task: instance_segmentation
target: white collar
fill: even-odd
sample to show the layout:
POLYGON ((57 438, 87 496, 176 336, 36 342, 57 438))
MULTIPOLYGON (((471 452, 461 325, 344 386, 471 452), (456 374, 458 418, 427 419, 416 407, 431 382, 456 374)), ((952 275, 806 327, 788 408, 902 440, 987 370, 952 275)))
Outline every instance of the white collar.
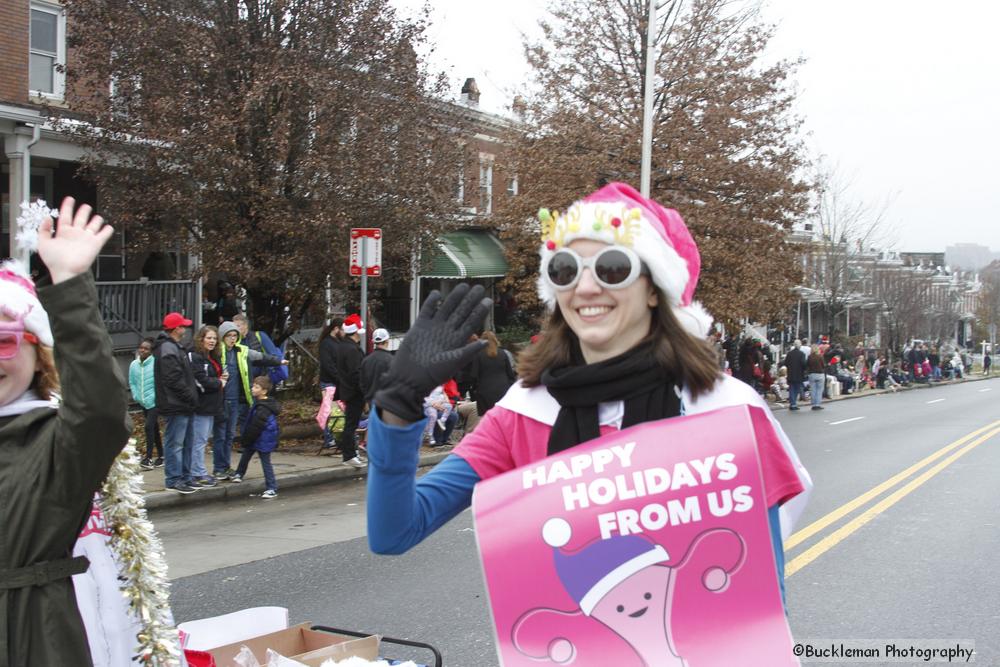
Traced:
MULTIPOLYGON (((735 405, 748 404, 758 406, 766 405, 755 391, 744 383, 730 376, 723 376, 710 392, 694 399, 686 388, 680 391, 681 407, 681 414, 695 414, 735 405)), ((561 406, 543 385, 526 389, 518 380, 496 405, 548 425, 554 425, 561 406)), ((620 426, 624 410, 623 401, 599 404, 599 425, 616 424, 620 426)))
POLYGON ((20 415, 32 410, 39 408, 47 408, 58 409, 58 402, 55 396, 49 400, 40 399, 34 391, 29 389, 17 399, 11 403, 0 407, 0 417, 6 417, 20 415))

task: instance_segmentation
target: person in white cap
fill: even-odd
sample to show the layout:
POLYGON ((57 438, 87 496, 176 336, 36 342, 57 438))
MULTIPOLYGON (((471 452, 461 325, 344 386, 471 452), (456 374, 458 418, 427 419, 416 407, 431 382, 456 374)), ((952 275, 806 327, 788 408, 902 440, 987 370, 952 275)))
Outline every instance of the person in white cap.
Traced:
POLYGON ((375 394, 369 420, 368 536, 371 549, 379 553, 403 553, 468 506, 475 483, 599 437, 606 430, 744 404, 757 412, 765 424, 758 433, 759 454, 778 573, 783 571, 782 533, 789 534, 812 483, 784 433, 761 397, 751 387, 720 373, 715 353, 705 339, 713 320, 693 298, 700 270, 699 250, 679 213, 643 196, 626 184, 612 183, 572 205, 564 214, 541 209, 541 268, 538 284, 541 299, 552 309, 538 342, 522 352, 518 364, 519 380, 446 459, 418 481, 415 474, 424 420, 422 398, 470 361, 484 343, 466 342, 480 326, 492 305, 481 286, 459 285, 444 299, 433 291, 397 352, 381 390, 375 394))
POLYGON ((4 538, 0 541, 0 605, 5 611, 0 627, 0 665, 91 665, 92 661, 71 578, 90 567, 85 556, 71 557, 78 536, 91 514, 91 501, 129 437, 126 384, 113 358, 110 339, 100 313, 91 266, 113 231, 84 204, 74 213, 74 199, 63 200, 56 225, 47 217, 38 229, 37 252, 51 274, 52 286, 37 290, 23 266, 13 261, 0 265, 0 488, 3 496, 0 517, 4 538))
POLYGON ((370 403, 376 391, 380 388, 383 375, 391 367, 392 355, 388 348, 390 336, 388 331, 383 328, 377 328, 372 335, 372 342, 374 346, 372 353, 365 357, 361 365, 361 382, 365 401, 370 403))

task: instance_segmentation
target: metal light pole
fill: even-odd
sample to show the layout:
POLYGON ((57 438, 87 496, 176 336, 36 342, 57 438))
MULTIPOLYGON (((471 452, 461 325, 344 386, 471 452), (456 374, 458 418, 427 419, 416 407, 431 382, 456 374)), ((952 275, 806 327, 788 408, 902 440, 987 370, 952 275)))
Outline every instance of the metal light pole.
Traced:
POLYGON ((644 103, 642 137, 641 179, 640 188, 641 193, 645 198, 650 196, 653 109, 653 97, 656 55, 656 46, 654 37, 657 9, 657 0, 649 0, 646 42, 646 63, 643 99, 644 103))

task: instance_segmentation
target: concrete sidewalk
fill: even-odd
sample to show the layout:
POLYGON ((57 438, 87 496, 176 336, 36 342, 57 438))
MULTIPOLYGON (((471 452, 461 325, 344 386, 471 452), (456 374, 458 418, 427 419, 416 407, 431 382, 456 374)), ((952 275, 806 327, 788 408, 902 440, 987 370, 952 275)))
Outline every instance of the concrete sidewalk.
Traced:
MULTIPOLYGON (((147 509, 157 509, 190 505, 198 505, 207 502, 258 495, 265 490, 263 475, 258 458, 252 460, 243 482, 236 484, 227 481, 219 482, 216 487, 203 488, 192 494, 183 495, 164 488, 164 469, 160 468, 143 472, 147 509)), ((292 488, 329 483, 339 480, 360 479, 367 476, 367 469, 357 469, 343 464, 340 456, 321 456, 310 453, 291 453, 278 450, 272 453, 271 459, 280 492, 292 488)), ((445 458, 453 450, 450 446, 437 450, 422 447, 419 466, 423 467, 432 466, 445 458)), ((987 376, 975 375, 961 380, 945 381, 931 385, 921 384, 912 384, 908 387, 901 387, 899 391, 930 388, 936 386, 990 379, 998 376, 987 376)), ((890 390, 867 390, 824 400, 824 404, 839 401, 891 393, 890 390)), ((768 403, 773 410, 788 409, 786 403, 768 403)), ((206 453, 207 471, 212 469, 211 449, 206 453)), ((234 451, 232 461, 234 468, 239 459, 239 454, 234 451)))
MULTIPOLYGON (((204 488, 186 495, 164 488, 164 467, 143 472, 147 510, 201 504, 208 502, 261 494, 265 489, 262 470, 258 458, 254 457, 249 466, 247 474, 241 483, 221 481, 214 487, 204 488)), ((343 464, 340 455, 324 456, 306 453, 289 453, 278 450, 272 453, 271 459, 280 492, 291 488, 328 483, 338 480, 359 479, 367 476, 367 469, 358 469, 343 464)), ((419 466, 433 466, 450 454, 451 446, 435 450, 422 447, 419 466)), ((211 451, 206 456, 207 470, 212 470, 211 451)), ((239 460, 239 453, 233 452, 233 468, 239 460)))
MULTIPOLYGON (((1000 377, 1000 375, 992 375, 985 376, 977 373, 960 379, 946 380, 930 383, 912 383, 907 386, 901 386, 894 391, 889 389, 871 389, 857 390, 850 394, 842 394, 836 397, 823 399, 823 404, 840 401, 893 393, 901 391, 908 391, 922 389, 930 389, 934 387, 951 385, 992 379, 1000 377)), ((768 400, 768 404, 772 410, 789 409, 787 400, 778 403, 768 400)), ((800 405, 804 410, 809 407, 808 401, 800 399, 800 405)))

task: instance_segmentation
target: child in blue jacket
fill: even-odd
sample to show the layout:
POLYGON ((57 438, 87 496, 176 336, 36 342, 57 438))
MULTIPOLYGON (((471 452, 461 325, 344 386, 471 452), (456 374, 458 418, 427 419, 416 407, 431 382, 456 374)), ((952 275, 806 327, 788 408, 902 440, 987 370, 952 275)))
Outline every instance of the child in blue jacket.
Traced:
POLYGON ((242 433, 243 450, 236 473, 230 480, 235 483, 239 483, 245 475, 251 459, 255 452, 259 457, 265 478, 266 488, 261 499, 274 499, 277 495, 277 486, 270 458, 271 453, 277 448, 279 437, 278 415, 280 411, 280 405, 274 398, 268 397, 273 384, 267 375, 254 378, 251 391, 255 403, 250 408, 242 433))

